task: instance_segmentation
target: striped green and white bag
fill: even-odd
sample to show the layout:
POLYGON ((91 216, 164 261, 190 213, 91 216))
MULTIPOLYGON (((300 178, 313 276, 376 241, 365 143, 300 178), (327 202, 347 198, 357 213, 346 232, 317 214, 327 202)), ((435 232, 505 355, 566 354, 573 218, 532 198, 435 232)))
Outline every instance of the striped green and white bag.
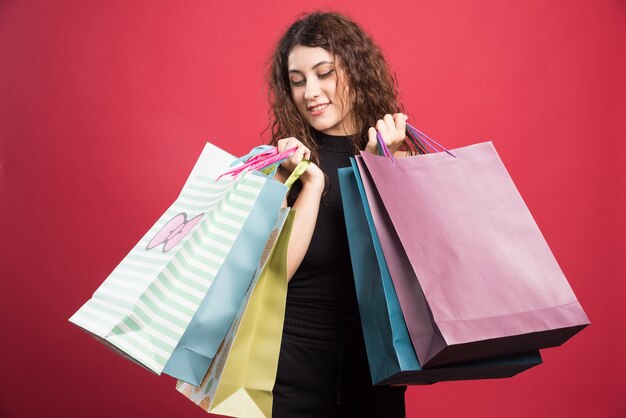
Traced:
POLYGON ((188 182, 175 202, 121 262, 87 302, 69 319, 74 323, 117 351, 155 373, 160 374, 208 290, 251 211, 266 181, 273 181, 264 176, 253 173, 245 173, 236 179, 226 178, 216 182, 211 177, 199 176, 188 182))

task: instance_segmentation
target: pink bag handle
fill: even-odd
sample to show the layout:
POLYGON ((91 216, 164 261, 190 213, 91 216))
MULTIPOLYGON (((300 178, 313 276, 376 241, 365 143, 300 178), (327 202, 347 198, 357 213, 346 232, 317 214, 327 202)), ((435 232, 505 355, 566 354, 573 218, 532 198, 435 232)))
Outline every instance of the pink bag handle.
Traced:
POLYGON ((271 150, 266 151, 256 155, 254 155, 246 162, 250 163, 254 163, 254 162, 263 160, 272 156, 276 154, 275 149, 271 149, 271 150))
POLYGON ((235 177, 244 171, 253 170, 259 170, 283 160, 292 155, 297 150, 297 146, 280 153, 278 152, 276 148, 254 156, 250 160, 244 164, 221 174, 216 180, 217 182, 222 176, 229 175, 235 177))
POLYGON ((395 159, 391 153, 388 147, 384 141, 379 131, 376 131, 377 138, 379 150, 381 150, 384 156, 391 159, 392 162, 395 167, 395 159))

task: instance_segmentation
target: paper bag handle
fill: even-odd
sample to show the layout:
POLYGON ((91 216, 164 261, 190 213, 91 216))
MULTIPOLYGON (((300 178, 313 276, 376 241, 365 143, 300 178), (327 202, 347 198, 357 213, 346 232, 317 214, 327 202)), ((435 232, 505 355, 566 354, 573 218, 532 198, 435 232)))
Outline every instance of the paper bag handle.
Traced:
POLYGON ((288 187, 290 188, 300 177, 306 170, 310 164, 310 160, 303 159, 295 168, 287 179, 284 184, 288 187))
MULTIPOLYGON (((428 153, 426 147, 430 148, 433 152, 444 152, 456 158, 456 155, 455 155, 440 144, 408 123, 406 123, 407 135, 420 154, 428 153)), ((390 158, 395 166, 395 160, 388 147, 384 141, 380 133, 377 130, 377 140, 380 154, 390 158)))
MULTIPOLYGON (((255 170, 259 171, 269 166, 279 163, 288 158, 297 150, 297 147, 291 148, 283 152, 279 153, 275 147, 272 148, 253 155, 254 151, 247 155, 253 154, 246 163, 223 173, 215 180, 217 180, 226 175, 230 175, 235 177, 244 171, 251 170, 255 170)), ((255 149, 261 148, 259 146, 255 149)), ((242 160, 243 157, 238 160, 242 160)))
POLYGON ((440 152, 442 151, 456 158, 456 155, 455 155, 440 144, 408 123, 406 125, 408 131, 416 137, 418 138, 435 152, 440 152))

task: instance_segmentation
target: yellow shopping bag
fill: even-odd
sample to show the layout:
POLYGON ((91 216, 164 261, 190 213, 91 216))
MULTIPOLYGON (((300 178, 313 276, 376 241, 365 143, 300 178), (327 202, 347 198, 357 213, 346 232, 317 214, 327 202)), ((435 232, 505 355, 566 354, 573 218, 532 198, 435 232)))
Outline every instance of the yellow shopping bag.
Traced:
POLYGON ((237 417, 270 417, 272 410, 272 391, 276 376, 285 310, 287 287, 286 261, 288 244, 291 233, 295 213, 292 209, 288 214, 283 227, 272 250, 272 242, 267 247, 271 252, 256 281, 248 291, 247 300, 225 338, 206 375, 199 388, 179 380, 175 388, 207 412, 237 417))

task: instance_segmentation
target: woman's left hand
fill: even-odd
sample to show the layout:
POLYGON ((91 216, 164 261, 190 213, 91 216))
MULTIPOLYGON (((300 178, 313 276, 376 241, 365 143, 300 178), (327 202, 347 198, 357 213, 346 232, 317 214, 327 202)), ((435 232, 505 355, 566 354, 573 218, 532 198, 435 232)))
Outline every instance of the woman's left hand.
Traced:
POLYGON ((404 141, 406 136, 406 121, 408 118, 407 114, 397 113, 392 116, 391 114, 386 114, 383 118, 378 120, 375 127, 370 127, 368 131, 368 142, 365 150, 373 154, 378 155, 378 145, 376 131, 379 131, 385 143, 391 152, 392 155, 398 150, 404 141))

